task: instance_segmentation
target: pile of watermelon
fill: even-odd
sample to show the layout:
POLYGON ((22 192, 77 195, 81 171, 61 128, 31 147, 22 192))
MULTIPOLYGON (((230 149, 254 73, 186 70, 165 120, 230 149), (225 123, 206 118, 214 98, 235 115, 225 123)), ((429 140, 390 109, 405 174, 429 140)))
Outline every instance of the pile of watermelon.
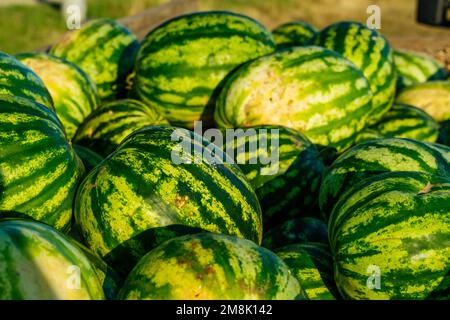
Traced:
POLYGON ((393 49, 380 33, 356 22, 337 22, 321 30, 303 22, 290 22, 270 32, 260 23, 246 16, 217 11, 188 14, 163 23, 140 41, 126 28, 110 18, 95 20, 68 34, 46 52, 31 52, 13 56, 0 52, 0 299, 284 299, 288 300, 355 299, 450 299, 450 75, 439 62, 421 53, 393 49), (231 151, 192 129, 199 120, 205 129, 261 131, 261 135, 237 138, 231 151), (267 162, 250 161, 268 156, 262 146, 277 138, 277 171, 271 172, 267 162), (182 140, 210 158, 183 151, 181 161, 174 161, 173 154, 182 140), (250 150, 251 139, 256 139, 258 149, 250 150))

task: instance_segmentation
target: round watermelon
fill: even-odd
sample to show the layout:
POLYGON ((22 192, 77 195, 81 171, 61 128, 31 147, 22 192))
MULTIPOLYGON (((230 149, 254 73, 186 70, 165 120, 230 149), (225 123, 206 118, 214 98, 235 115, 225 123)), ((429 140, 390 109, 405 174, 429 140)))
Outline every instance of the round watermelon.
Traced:
POLYGON ((105 159, 104 158, 95 152, 85 147, 78 145, 73 145, 73 148, 76 153, 83 163, 87 173, 90 171, 101 162, 105 159))
POLYGON ((372 95, 368 81, 356 66, 336 52, 318 47, 309 46, 288 48, 255 60, 241 67, 228 78, 219 97, 215 112, 215 121, 220 128, 248 127, 258 125, 279 125, 288 127, 303 133, 315 144, 334 147, 341 150, 352 144, 357 134, 365 127, 368 115, 372 109, 372 95))
POLYGON ((148 251, 164 241, 175 236, 204 230, 238 236, 260 243, 262 235, 262 220, 260 208, 257 198, 245 176, 224 154, 221 150, 198 135, 185 129, 153 126, 135 132, 126 138, 117 150, 91 171, 80 185, 75 204, 75 216, 85 242, 95 253, 104 258, 119 272, 126 273, 148 251), (203 155, 209 150, 213 159, 203 155))
POLYGON ((432 80, 445 80, 448 73, 443 65, 432 57, 422 53, 406 50, 394 50, 394 55, 395 67, 397 71, 397 88, 403 88, 414 84, 426 82, 432 80))
POLYGON ((277 48, 281 49, 283 48, 295 46, 300 46, 308 44, 309 42, 314 36, 317 31, 317 29, 311 25, 303 21, 293 21, 277 26, 272 32, 277 48))
POLYGON ((333 259, 328 244, 310 242, 295 244, 273 250, 287 265, 300 284, 306 298, 310 300, 335 300, 339 295, 338 291, 335 285, 333 277, 333 259))
POLYGON ((336 205, 330 218, 330 240, 335 262, 335 281, 342 295, 348 299, 444 299, 448 301, 450 289, 450 179, 419 172, 392 172, 365 179, 344 194, 336 205))
POLYGON ((65 59, 75 64, 88 74, 97 87, 99 96, 103 100, 113 100, 124 96, 126 91, 126 81, 128 76, 133 69, 136 55, 139 48, 139 43, 135 36, 125 27, 114 20, 108 19, 95 19, 83 25, 81 29, 76 30, 66 33, 64 37, 50 49, 50 53, 55 56, 65 59))
POLYGON ((0 300, 99 300, 104 298, 101 282, 94 268, 81 249, 68 238, 54 229, 47 225, 29 220, 15 219, 1 219, 0 224, 0 300))
POLYGON ((50 109, 54 110, 53 102, 50 94, 40 77, 29 68, 12 56, 2 52, 0 52, 0 95, 5 95, 16 96, 29 99, 35 101, 44 105, 50 109))
POLYGON ((286 127, 274 126, 255 126, 247 129, 244 134, 235 136, 232 152, 227 155, 234 157, 236 163, 244 173, 257 194, 263 213, 263 220, 266 227, 274 226, 293 217, 304 216, 319 211, 317 199, 324 168, 320 155, 316 147, 302 134, 286 127))
POLYGON ((139 101, 128 99, 124 99, 105 104, 91 113, 87 119, 80 125, 73 140, 75 143, 86 147, 105 157, 114 151, 123 140, 126 137, 134 131, 150 125, 161 125, 168 124, 167 120, 153 107, 145 104, 139 101))
POLYGON ((259 246, 248 240, 223 235, 208 233, 202 233, 175 238, 166 242, 144 256, 126 279, 125 283, 119 294, 119 299, 140 300, 236 300, 274 300, 278 299, 289 300, 295 299, 300 293, 301 289, 297 281, 292 275, 285 263, 272 252, 259 246))
POLYGON ((43 81, 50 93, 52 98, 56 112, 62 123, 69 139, 71 139, 80 123, 98 106, 99 100, 96 88, 87 75, 75 65, 65 60, 48 55, 44 53, 24 53, 16 56, 19 60, 35 72, 43 81))
POLYGON ((327 219, 336 202, 343 193, 357 183, 365 178, 382 173, 393 171, 415 171, 441 175, 450 177, 450 164, 444 155, 438 149, 416 140, 392 138, 390 139, 379 139, 366 142, 355 146, 344 153, 337 159, 329 169, 323 180, 320 190, 319 202, 322 212, 327 219))
POLYGON ((361 23, 344 21, 335 23, 318 32, 311 42, 316 45, 322 46, 338 52, 351 61, 359 68, 360 68, 369 82, 373 93, 373 108, 368 119, 370 125, 379 120, 385 112, 389 110, 394 100, 396 83, 396 72, 394 64, 394 56, 393 51, 387 41, 378 31, 369 28, 361 23))
POLYGON ((72 206, 78 184, 84 172, 83 164, 71 147, 63 131, 62 126, 55 113, 41 104, 23 98, 0 95, 0 218, 3 211, 15 211, 51 225, 60 230, 67 231, 70 227, 70 223, 72 215, 72 206))
POLYGON ((411 105, 419 108, 425 111, 437 121, 442 122, 450 119, 450 81, 430 81, 423 83, 416 84, 405 88, 397 95, 396 102, 398 103, 411 105))
POLYGON ((327 225, 322 221, 318 219, 310 217, 304 217, 289 220, 271 229, 264 233, 263 238, 262 245, 267 248, 271 249, 299 243, 314 242, 328 244, 328 236, 327 225))
POLYGON ((201 120, 211 125, 213 104, 216 89, 224 78, 234 69, 241 64, 274 51, 275 45, 271 34, 258 22, 248 17, 227 12, 214 11, 189 14, 175 18, 164 23, 149 33, 142 42, 136 63, 133 96, 147 103, 158 107, 172 124, 189 128, 193 128, 195 120, 201 120))
POLYGON ((384 114, 381 120, 376 124, 371 127, 371 129, 376 131, 383 136, 389 138, 407 138, 427 142, 436 142, 439 134, 439 123, 424 111, 416 107, 400 104, 394 104, 388 112, 384 114))

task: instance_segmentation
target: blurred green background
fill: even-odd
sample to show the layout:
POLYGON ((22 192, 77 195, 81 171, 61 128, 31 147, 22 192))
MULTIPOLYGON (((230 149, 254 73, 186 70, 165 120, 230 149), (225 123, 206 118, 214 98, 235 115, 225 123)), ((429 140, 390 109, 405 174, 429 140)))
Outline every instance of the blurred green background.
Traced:
MULTIPOLYGON (((197 0, 199 10, 211 10, 224 9, 246 14, 263 22, 267 27, 272 28, 281 23, 298 19, 306 21, 320 28, 336 20, 356 20, 365 22, 367 18, 366 8, 371 4, 376 4, 380 6, 382 15, 382 33, 389 37, 390 35, 403 36, 417 36, 436 35, 449 39, 450 33, 449 29, 426 26, 415 22, 415 16, 416 0, 374 0, 317 0, 313 1, 305 0, 197 0)), ((33 2, 33 0, 0 0, 0 51, 15 53, 41 48, 56 41, 67 30, 60 11, 47 4, 36 1, 32 4, 20 4, 24 2, 33 2)), ((146 9, 169 2, 171 0, 87 0, 88 6, 88 18, 108 17, 117 18, 136 14, 146 9)))

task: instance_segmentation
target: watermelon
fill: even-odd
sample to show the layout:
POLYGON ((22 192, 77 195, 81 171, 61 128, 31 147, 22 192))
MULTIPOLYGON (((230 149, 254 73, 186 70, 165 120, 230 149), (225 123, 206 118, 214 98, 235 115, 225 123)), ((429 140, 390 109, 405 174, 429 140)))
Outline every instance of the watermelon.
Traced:
POLYGON ((372 109, 372 95, 368 81, 356 66, 336 52, 318 47, 308 46, 284 49, 253 61, 241 67, 228 78, 218 99, 215 114, 215 121, 220 128, 248 127, 258 125, 279 125, 288 127, 303 133, 315 144, 334 147, 340 150, 344 149, 354 142, 355 136, 365 127, 368 115, 372 109))
POLYGON ((422 53, 405 50, 394 50, 394 55, 395 67, 397 71, 397 88, 403 88, 414 84, 426 82, 430 80, 445 80, 447 76, 447 72, 445 68, 441 63, 430 56, 422 53))
POLYGON ((340 292, 346 299, 450 299, 450 283, 450 179, 421 172, 390 172, 365 179, 344 194, 334 208, 330 220, 330 240, 335 261, 335 279, 340 292))
POLYGON ((72 206, 78 184, 84 172, 83 164, 72 149, 63 132, 62 126, 55 113, 41 104, 22 98, 2 95, 0 99, 0 218, 3 211, 17 211, 36 220, 42 221, 53 226, 59 230, 68 231, 72 215, 72 206))
POLYGON ((328 244, 328 233, 326 224, 322 221, 318 219, 310 217, 303 217, 301 218, 291 219, 271 229, 264 233, 263 238, 262 245, 267 248, 271 249, 299 243, 314 242, 328 244))
POLYGON ((29 99, 35 101, 44 105, 50 109, 54 110, 52 98, 43 81, 32 70, 16 59, 14 57, 0 51, 0 95, 7 95, 16 96, 29 99))
POLYGON ((220 149, 198 135, 185 129, 163 126, 150 126, 135 132, 123 141, 119 148, 90 172, 80 185, 75 204, 75 218, 86 244, 98 255, 118 271, 124 274, 128 272, 141 257, 151 249, 169 238, 203 230, 238 236, 260 243, 262 235, 262 220, 260 207, 256 196, 245 176, 223 153, 220 149), (197 151, 205 154, 210 150, 212 157, 199 157, 197 151), (187 150, 187 146, 197 150, 195 155, 187 150))
POLYGON ((440 124, 440 129, 439 133, 438 142, 448 146, 450 146, 450 120, 448 120, 441 123, 440 124))
POLYGON ((270 53, 275 50, 275 44, 269 31, 256 21, 248 17, 227 12, 214 11, 189 14, 175 18, 164 23, 149 33, 142 42, 136 62, 133 96, 149 104, 157 106, 171 123, 178 126, 193 128, 194 121, 201 119, 207 125, 211 124, 212 118, 213 101, 218 87, 223 79, 234 69, 241 64, 253 59, 270 53))
POLYGON ((74 143, 84 146, 92 150, 105 157, 114 151, 122 141, 126 137, 134 131, 150 125, 168 124, 167 120, 154 107, 146 105, 142 102, 130 99, 124 99, 117 101, 106 103, 89 115, 89 116, 80 126, 74 138, 74 143))
POLYGON ((138 300, 249 300, 273 300, 277 299, 290 300, 295 299, 299 294, 301 289, 298 282, 292 275, 285 263, 272 252, 259 246, 248 240, 223 235, 208 233, 195 234, 172 239, 146 254, 139 262, 127 278, 124 285, 119 294, 119 299, 138 300))
POLYGON ((371 129, 375 130, 384 137, 393 138, 408 138, 428 142, 436 142, 439 134, 439 123, 437 122, 429 115, 424 111, 418 108, 411 106, 399 104, 394 104, 392 107, 383 117, 378 123, 371 127, 371 129))
POLYGON ((338 199, 344 192, 357 183, 365 178, 382 173, 393 171, 415 171, 441 175, 450 177, 450 164, 443 153, 437 149, 425 143, 409 139, 391 138, 389 139, 381 139, 369 141, 355 146, 344 153, 337 159, 329 169, 323 180, 320 190, 319 203, 325 218, 328 218, 334 206, 338 199))
POLYGON ((65 60, 48 55, 44 53, 24 53, 16 56, 19 60, 35 72, 43 81, 50 93, 53 101, 56 112, 62 123, 69 139, 71 139, 80 123, 98 106, 99 100, 95 86, 87 75, 75 65, 65 60))
POLYGON ((81 29, 76 30, 66 33, 64 37, 50 49, 50 53, 55 56, 65 59, 75 64, 87 73, 95 84, 97 88, 99 96, 102 100, 113 100, 125 96, 126 79, 133 69, 135 60, 139 47, 139 43, 135 36, 125 27, 116 21, 109 19, 95 19, 83 25, 81 29))
POLYGON ((370 125, 376 122, 381 118, 384 113, 388 111, 394 101, 396 82, 396 72, 394 64, 394 56, 393 51, 387 41, 378 31, 369 28, 365 25, 361 23, 344 21, 335 23, 318 32, 311 42, 316 45, 322 46, 338 52, 351 61, 359 68, 363 71, 364 75, 369 81, 373 95, 373 108, 368 120, 370 125))
POLYGON ((81 249, 68 238, 56 230, 45 224, 23 219, 1 219, 0 227, 0 300, 100 300, 104 298, 101 282, 96 273, 94 268, 81 249))
POLYGON ((318 205, 317 198, 324 168, 320 155, 316 147, 302 134, 286 127, 272 126, 255 126, 248 129, 245 134, 234 139, 233 149, 231 153, 227 150, 228 155, 235 158, 236 162, 244 173, 257 194, 263 213, 263 221, 267 227, 273 226, 291 218, 308 214, 312 212, 318 212, 318 205))
POLYGON ((333 279, 333 260, 328 244, 310 242, 295 244, 273 250, 277 255, 280 258, 285 262, 299 282, 306 298, 310 300, 335 300, 339 295, 333 279))
POLYGON ((95 152, 85 147, 78 145, 73 145, 73 148, 76 153, 83 163, 87 173, 90 171, 101 162, 102 162, 104 158, 95 152))
POLYGON ((301 21, 293 21, 277 26, 272 32, 277 48, 281 49, 283 48, 295 46, 300 46, 308 44, 309 42, 314 36, 317 31, 317 29, 311 25, 305 22, 301 21))
POLYGON ((425 111, 437 121, 442 122, 450 119, 450 81, 431 81, 429 82, 416 84, 405 88, 399 93, 396 99, 396 103, 408 104, 419 108, 425 111))

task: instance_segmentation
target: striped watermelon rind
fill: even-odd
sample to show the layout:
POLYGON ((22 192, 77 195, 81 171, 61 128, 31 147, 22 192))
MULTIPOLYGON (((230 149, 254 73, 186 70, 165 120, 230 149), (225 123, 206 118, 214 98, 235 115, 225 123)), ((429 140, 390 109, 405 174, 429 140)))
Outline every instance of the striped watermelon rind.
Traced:
POLYGON ((16 96, 29 99, 35 101, 44 105, 50 109, 54 110, 53 102, 50 93, 39 76, 29 68, 12 56, 2 52, 0 52, 0 77, 2 80, 0 84, 0 95, 5 95, 16 96))
POLYGON ((449 258, 450 250, 448 242, 450 235, 450 179, 421 172, 392 172, 374 176, 362 181, 342 196, 334 209, 330 219, 330 241, 335 261, 335 281, 342 295, 348 299, 449 299, 450 280, 449 276, 450 262, 449 258), (378 276, 380 286, 376 288, 378 276))
POLYGON ((328 244, 328 236, 327 225, 322 221, 318 219, 310 217, 303 217, 286 221, 277 226, 270 229, 264 233, 263 237, 262 246, 271 249, 277 248, 299 243, 314 242, 328 244))
POLYGON ((150 32, 142 42, 136 62, 133 96, 147 103, 158 107, 173 125, 192 128, 195 120, 201 120, 209 124, 212 120, 212 102, 218 87, 227 74, 241 64, 274 51, 275 47, 272 36, 260 23, 248 17, 228 12, 213 11, 196 13, 180 16, 166 22, 150 32))
POLYGON ((126 78, 133 70, 135 58, 139 48, 139 43, 136 37, 127 28, 116 21, 111 19, 95 19, 84 24, 81 29, 76 30, 66 33, 64 37, 50 49, 50 54, 67 60, 75 64, 85 71, 96 85, 99 96, 102 100, 113 100, 125 96, 126 78))
POLYGON ((358 22, 342 21, 330 25, 317 33, 315 37, 311 40, 311 44, 322 46, 340 53, 360 68, 369 82, 373 93, 373 108, 368 120, 370 125, 376 122, 389 110, 394 100, 396 84, 396 72, 394 62, 394 54, 388 42, 377 30, 371 29, 364 24, 358 22))
POLYGON ((335 300, 339 295, 338 291, 334 283, 333 274, 333 259, 328 244, 308 242, 304 243, 294 244, 273 250, 287 265, 293 274, 299 282, 305 297, 310 300, 335 300))
POLYGON ((65 60, 40 52, 19 54, 15 57, 35 72, 43 81, 49 91, 54 103, 55 110, 63 125, 69 140, 73 137, 77 128, 81 123, 100 103, 98 98, 97 89, 85 72, 69 61, 65 60))
POLYGON ((146 126, 155 125, 164 125, 168 123, 161 113, 152 106, 147 105, 139 101, 130 99, 123 99, 104 104, 89 115, 79 127, 73 139, 74 143, 84 146, 105 157, 112 153, 127 136, 136 131, 146 126))
POLYGON ((439 123, 424 111, 416 107, 400 104, 394 104, 388 112, 384 114, 382 119, 370 128, 374 130, 383 136, 389 138, 407 138, 427 142, 436 142, 439 135, 439 123))
POLYGON ((397 82, 397 88, 401 89, 408 86, 433 80, 445 80, 448 74, 448 73, 444 66, 438 61, 429 55, 417 52, 406 50, 394 50, 394 59, 398 77, 397 82))
POLYGON ((323 180, 320 190, 319 201, 322 213, 326 219, 327 218, 341 195, 347 190, 360 181, 368 177, 391 171, 413 171, 422 172, 450 177, 450 164, 443 153, 436 148, 416 140, 396 138, 390 138, 388 139, 378 139, 359 144, 343 153, 333 164, 329 169, 323 180))
POLYGON ((295 299, 299 295, 300 287, 297 281, 292 275, 285 263, 273 253, 248 240, 223 235, 207 233, 202 233, 177 238, 170 240, 153 250, 143 257, 127 278, 124 285, 119 294, 120 299, 194 300, 198 299, 202 300, 217 299, 226 300, 243 299, 247 300, 262 299, 274 300, 278 299, 289 300, 295 299))
POLYGON ((257 125, 281 125, 300 131, 315 144, 334 147, 342 151, 354 142, 355 137, 366 125, 368 115, 372 109, 372 95, 368 81, 356 66, 336 52, 319 47, 308 46, 284 49, 246 64, 233 73, 227 80, 217 102, 215 113, 215 123, 221 128, 251 127, 257 125), (327 95, 322 94, 326 87, 327 95))
POLYGON ((306 45, 308 44, 318 30, 311 25, 303 21, 293 21, 277 26, 272 32, 274 39, 278 49, 286 48, 286 47, 306 45))
POLYGON ((238 236, 260 243, 262 235, 262 220, 260 208, 257 198, 245 176, 237 166, 229 164, 231 159, 222 164, 222 151, 216 147, 211 149, 215 154, 212 160, 205 157, 195 160, 194 156, 179 148, 181 139, 203 151, 212 144, 190 131, 167 126, 161 127, 154 126, 142 129, 129 136, 118 149, 90 172, 80 185, 75 204, 75 218, 86 244, 97 254, 102 257, 118 271, 124 273, 130 270, 136 261, 148 251, 169 238, 203 230, 238 236), (191 160, 191 164, 174 162, 172 158, 174 150, 179 150, 184 160, 191 160))
POLYGON ((419 108, 425 111, 437 121, 442 122, 450 119, 450 81, 430 81, 409 86, 400 91, 396 99, 396 103, 408 104, 419 108))
POLYGON ((2 95, 0 99, 0 126, 1 130, 0 149, 0 218, 3 211, 15 211, 51 225, 60 230, 69 231, 72 214, 72 206, 77 186, 84 172, 83 164, 77 156, 66 139, 61 123, 54 112, 42 105, 27 99, 2 95))
POLYGON ((54 229, 45 224, 23 219, 1 219, 0 224, 0 284, 0 300, 7 300, 100 300, 105 299, 100 280, 94 268, 81 249, 68 238, 54 229))
POLYGON ((302 134, 286 127, 274 126, 257 126, 247 128, 246 134, 234 139, 233 154, 229 154, 235 161, 244 173, 257 194, 262 209, 264 222, 267 227, 273 226, 293 217, 304 216, 313 212, 318 212, 318 204, 317 199, 324 168, 320 155, 316 147, 302 134))

